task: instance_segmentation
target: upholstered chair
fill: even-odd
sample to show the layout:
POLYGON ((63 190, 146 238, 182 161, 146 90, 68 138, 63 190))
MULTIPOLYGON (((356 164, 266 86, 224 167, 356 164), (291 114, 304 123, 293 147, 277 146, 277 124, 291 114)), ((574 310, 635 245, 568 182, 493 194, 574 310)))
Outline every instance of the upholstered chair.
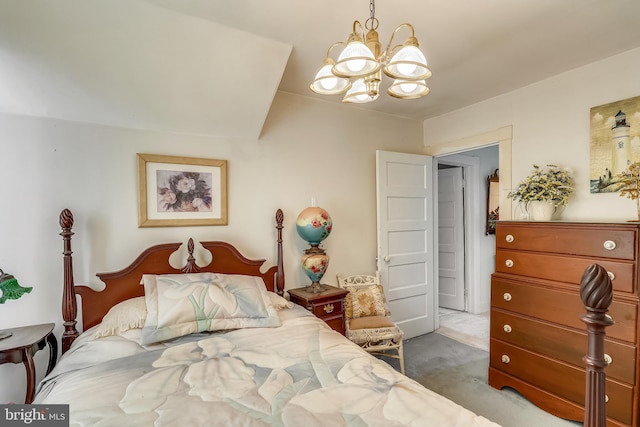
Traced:
POLYGON ((345 276, 337 274, 338 286, 348 291, 345 304, 346 332, 347 338, 373 355, 399 359, 401 373, 405 374, 403 352, 403 331, 392 321, 387 305, 383 287, 380 283, 379 271, 373 275, 357 275, 345 276))

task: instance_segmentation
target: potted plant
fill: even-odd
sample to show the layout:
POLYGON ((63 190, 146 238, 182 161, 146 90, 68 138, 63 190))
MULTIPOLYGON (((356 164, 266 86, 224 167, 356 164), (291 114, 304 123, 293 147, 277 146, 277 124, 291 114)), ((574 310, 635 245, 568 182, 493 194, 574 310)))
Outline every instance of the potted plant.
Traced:
POLYGON ((616 176, 618 182, 622 185, 619 189, 621 197, 627 197, 632 200, 636 200, 637 213, 638 221, 640 221, 640 161, 630 164, 627 170, 623 171, 616 176))
POLYGON ((530 219, 537 220, 549 220, 558 207, 563 207, 567 205, 569 196, 573 191, 573 181, 568 169, 561 169, 555 165, 549 165, 542 167, 534 164, 532 173, 519 183, 518 187, 508 193, 507 197, 517 202, 525 209, 530 219))

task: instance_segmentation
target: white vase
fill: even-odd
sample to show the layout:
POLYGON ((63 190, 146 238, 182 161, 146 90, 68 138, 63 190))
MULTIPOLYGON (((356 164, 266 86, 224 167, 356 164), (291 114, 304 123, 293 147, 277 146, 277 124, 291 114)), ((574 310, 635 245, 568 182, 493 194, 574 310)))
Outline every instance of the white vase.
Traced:
POLYGON ((546 201, 532 201, 527 204, 527 211, 529 215, 529 219, 535 221, 550 221, 555 211, 555 207, 554 203, 546 201))

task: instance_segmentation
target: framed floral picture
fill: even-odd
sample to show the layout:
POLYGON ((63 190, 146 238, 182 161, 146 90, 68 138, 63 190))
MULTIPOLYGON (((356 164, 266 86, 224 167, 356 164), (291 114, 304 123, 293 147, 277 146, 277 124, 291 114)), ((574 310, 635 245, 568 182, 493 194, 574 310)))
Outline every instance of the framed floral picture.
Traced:
POLYGON ((222 160, 145 154, 137 153, 139 185, 139 227, 200 226, 228 224, 227 213, 227 160, 222 160))

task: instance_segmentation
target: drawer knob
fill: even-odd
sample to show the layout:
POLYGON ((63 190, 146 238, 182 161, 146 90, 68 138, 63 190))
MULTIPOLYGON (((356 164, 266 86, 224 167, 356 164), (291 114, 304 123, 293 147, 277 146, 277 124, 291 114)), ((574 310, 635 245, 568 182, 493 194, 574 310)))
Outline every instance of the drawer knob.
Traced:
POLYGON ((325 304, 323 308, 325 312, 325 313, 329 314, 333 312, 334 310, 334 305, 332 304, 325 304))
POLYGON ((613 272, 607 271, 607 275, 608 275, 611 281, 613 281, 615 278, 615 274, 613 272))
POLYGON ((612 357, 608 354, 605 353, 604 356, 605 362, 606 360, 607 365, 611 365, 613 361, 612 357))
POLYGON ((512 298, 511 294, 507 292, 507 293, 502 294, 505 301, 511 301, 512 298))
POLYGON ((613 250, 616 248, 616 244, 614 241, 608 240, 606 241, 605 241, 603 245, 606 250, 613 250))
POLYGON ((510 268, 513 267, 514 263, 513 260, 509 259, 508 258, 505 262, 506 267, 510 268))
POLYGON ((510 333, 512 332, 512 328, 509 324, 505 324, 503 327, 504 332, 506 333, 510 333))
POLYGON ((514 236, 509 234, 505 236, 505 238, 506 242, 511 243, 514 241, 514 236))
POLYGON ((510 357, 508 355, 504 354, 501 357, 501 361, 506 364, 509 364, 510 362, 510 357))

